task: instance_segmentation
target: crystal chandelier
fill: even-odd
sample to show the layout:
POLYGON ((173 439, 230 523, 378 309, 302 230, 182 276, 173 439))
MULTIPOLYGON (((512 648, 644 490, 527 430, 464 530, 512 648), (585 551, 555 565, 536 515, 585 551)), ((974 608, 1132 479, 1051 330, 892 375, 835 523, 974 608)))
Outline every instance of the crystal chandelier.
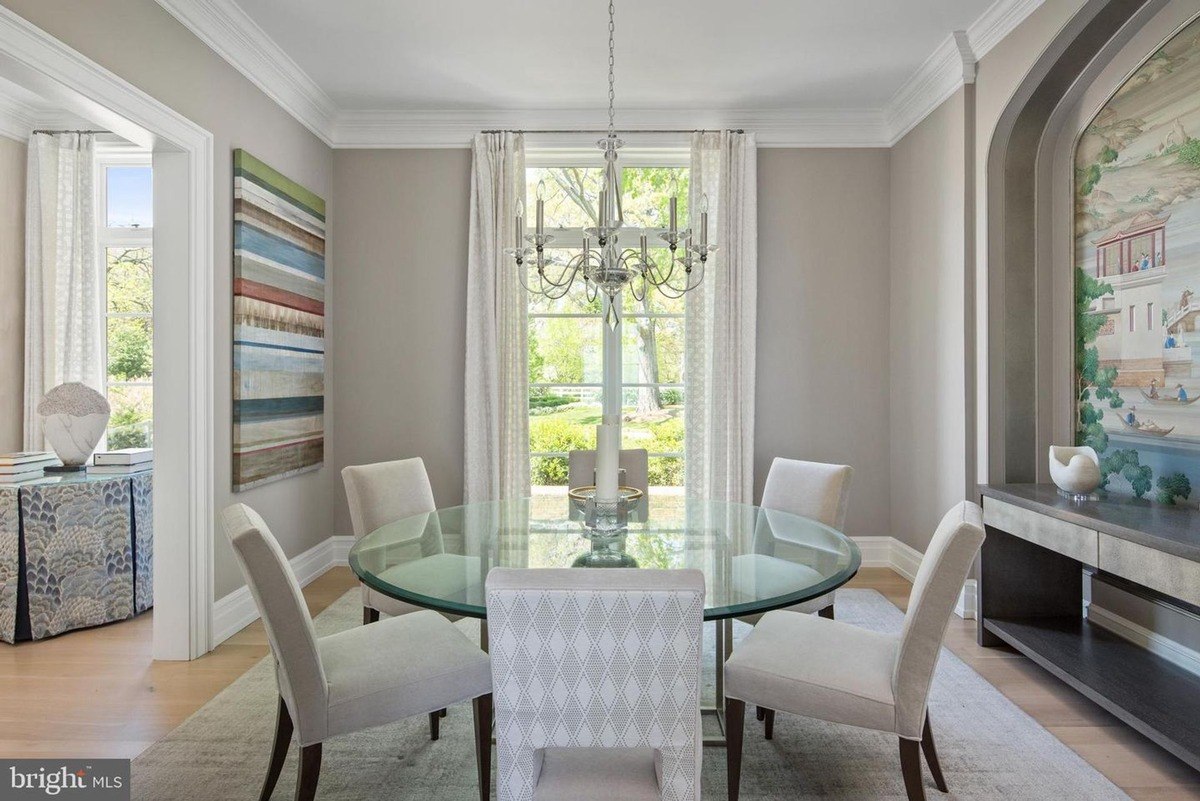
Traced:
POLYGON ((708 200, 705 194, 700 199, 700 228, 695 243, 692 229, 678 230, 678 184, 673 177, 669 186, 669 228, 658 236, 668 244, 669 256, 661 265, 649 257, 647 233, 642 230, 638 248, 622 248, 620 242, 624 218, 617 161, 618 151, 624 144, 615 132, 614 49, 614 4, 609 0, 608 134, 596 144, 604 154, 605 166, 599 200, 598 225, 585 228, 582 249, 561 264, 548 263, 544 250, 554 237, 545 233, 544 218, 545 184, 539 183, 536 199, 536 220, 533 234, 525 234, 524 203, 519 197, 516 206, 516 248, 506 249, 506 254, 515 258, 521 283, 527 290, 554 300, 567 294, 579 273, 583 276, 587 299, 592 302, 602 291, 608 298, 606 320, 611 328, 619 323, 615 301, 626 285, 640 303, 652 286, 668 298, 677 298, 702 284, 708 255, 718 247, 708 242, 708 200))

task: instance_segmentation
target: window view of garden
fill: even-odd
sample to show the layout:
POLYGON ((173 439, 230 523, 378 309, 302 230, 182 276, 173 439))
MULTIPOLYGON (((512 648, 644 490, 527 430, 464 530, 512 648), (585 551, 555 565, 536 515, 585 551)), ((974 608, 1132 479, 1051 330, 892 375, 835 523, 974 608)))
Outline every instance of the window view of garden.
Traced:
POLYGON ((107 448, 149 447, 152 443, 152 385, 153 363, 152 332, 152 260, 151 249, 143 247, 130 248, 110 247, 106 250, 107 338, 107 367, 108 397, 112 410, 107 437, 107 448))
POLYGON ((106 392, 111 408, 111 415, 106 440, 108 449, 153 446, 153 346, 152 169, 146 163, 129 163, 119 160, 112 163, 100 163, 103 177, 97 186, 103 194, 98 216, 99 259, 103 268, 105 307, 106 392))
MULTIPOLYGON (((596 448, 595 426, 601 422, 601 381, 604 323, 600 299, 588 300, 582 279, 578 279, 567 296, 554 301, 537 294, 530 295, 529 348, 531 477, 535 495, 567 484, 567 451, 596 448)), ((684 303, 652 290, 642 302, 625 293, 620 315, 623 385, 622 448, 645 448, 649 453, 649 483, 656 488, 683 487, 684 419, 683 367, 684 303)), ((556 240, 546 249, 552 276, 570 258, 578 254, 584 227, 596 225, 601 168, 579 167, 528 168, 526 208, 534 208, 538 183, 544 181, 546 229, 556 240)), ((680 197, 680 219, 687 219, 688 170, 682 167, 625 167, 622 176, 626 233, 622 242, 634 247, 643 228, 653 244, 667 224, 670 192, 680 197)), ((667 259, 668 250, 651 246, 651 258, 667 259)))

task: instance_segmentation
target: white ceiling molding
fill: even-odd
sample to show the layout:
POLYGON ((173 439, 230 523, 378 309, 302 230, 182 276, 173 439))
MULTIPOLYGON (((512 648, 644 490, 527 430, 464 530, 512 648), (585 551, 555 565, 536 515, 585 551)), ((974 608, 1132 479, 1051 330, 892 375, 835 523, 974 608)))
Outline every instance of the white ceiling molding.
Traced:
MULTIPOLYGON (((573 110, 441 111, 437 110, 381 111, 344 111, 338 115, 333 138, 335 148, 451 148, 468 146, 474 134, 490 129, 555 130, 599 129, 605 127, 604 109, 573 110)), ((621 132, 662 129, 741 128, 755 132, 760 147, 885 147, 888 139, 883 114, 876 110, 770 110, 712 111, 643 109, 620 111, 617 118, 621 132)))
MULTIPOLYGON (((486 129, 565 129, 601 126, 603 110, 339 110, 329 95, 232 0, 156 0, 159 4, 321 139, 334 148, 447 148, 467 146, 473 133, 486 129)), ((631 110, 621 113, 623 129, 740 127, 756 132, 761 147, 890 147, 964 84, 974 82, 975 63, 1045 1, 1041 0, 998 0, 966 30, 946 38, 882 109, 769 109, 699 112, 692 110, 631 110)))
POLYGON ((281 48, 263 30, 234 0, 157 0, 159 4, 284 109, 329 145, 333 145, 332 130, 338 109, 332 100, 308 74, 281 48))
POLYGON ((967 32, 970 48, 976 60, 981 59, 1000 41, 1043 4, 1044 0, 997 0, 968 28, 967 32))
POLYGON ((886 110, 889 147, 897 142, 965 84, 974 82, 976 61, 969 45, 967 32, 956 31, 941 44, 912 77, 904 83, 890 101, 886 110))
POLYGON ((31 131, 37 127, 35 109, 28 105, 10 96, 0 88, 0 135, 23 142, 28 140, 31 131))
POLYGON ((57 130, 59 129, 70 130, 86 129, 94 126, 82 118, 62 110, 35 102, 33 96, 7 81, 0 80, 0 135, 26 143, 34 130, 41 129, 57 130))

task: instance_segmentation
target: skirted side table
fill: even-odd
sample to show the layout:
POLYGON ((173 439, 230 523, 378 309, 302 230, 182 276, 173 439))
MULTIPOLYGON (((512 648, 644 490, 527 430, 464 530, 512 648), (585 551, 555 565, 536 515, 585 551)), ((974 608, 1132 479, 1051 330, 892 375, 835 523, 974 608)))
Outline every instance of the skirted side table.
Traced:
POLYGON ((132 476, 67 475, 21 484, 0 484, 0 640, 9 642, 50 637, 68 631, 130 618, 153 606, 152 474, 145 473, 132 476))

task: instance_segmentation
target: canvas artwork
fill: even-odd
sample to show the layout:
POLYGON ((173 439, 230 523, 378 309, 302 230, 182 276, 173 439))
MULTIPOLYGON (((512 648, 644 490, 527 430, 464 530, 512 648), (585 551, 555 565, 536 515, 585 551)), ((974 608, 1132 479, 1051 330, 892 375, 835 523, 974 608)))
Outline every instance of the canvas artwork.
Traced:
POLYGON ((245 151, 234 150, 233 311, 233 491, 238 491, 321 467, 323 461, 325 241, 325 201, 245 151))
POLYGON ((1078 444, 1090 445, 1100 452, 1106 489, 1166 503, 1195 505, 1200 493, 1191 490, 1200 477, 1200 339, 1200 92, 1200 22, 1196 20, 1176 34, 1131 75, 1082 133, 1075 155, 1075 354, 1078 401, 1078 444))

